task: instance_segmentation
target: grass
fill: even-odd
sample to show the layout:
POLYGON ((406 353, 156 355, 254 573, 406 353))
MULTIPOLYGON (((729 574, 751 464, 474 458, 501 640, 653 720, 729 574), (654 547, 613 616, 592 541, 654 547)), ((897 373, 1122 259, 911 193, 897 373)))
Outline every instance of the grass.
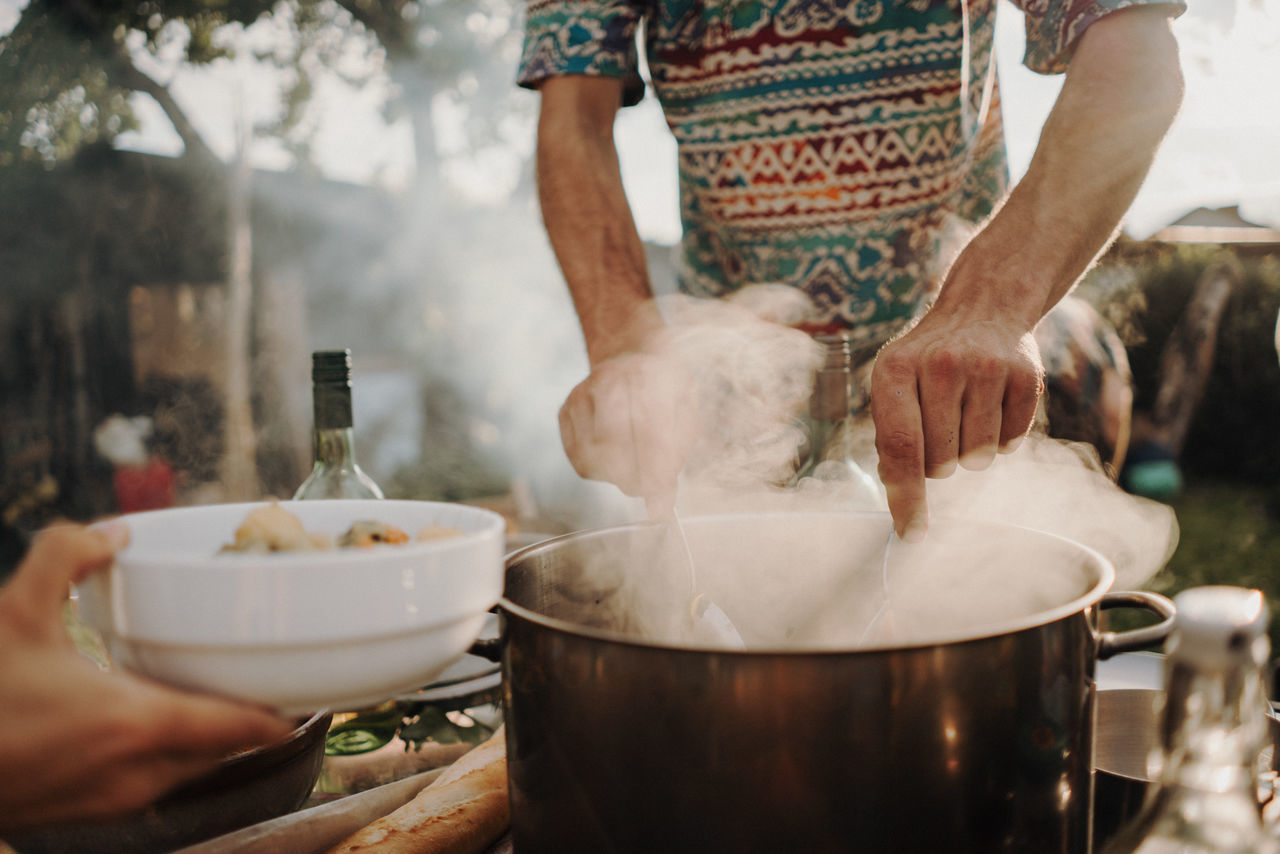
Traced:
POLYGON ((1192 586, 1223 584, 1257 588, 1266 595, 1272 610, 1271 641, 1273 650, 1280 654, 1280 483, 1273 487, 1191 478, 1178 496, 1168 502, 1174 509, 1180 526, 1179 543, 1171 561, 1147 584, 1147 588, 1170 596, 1192 586))

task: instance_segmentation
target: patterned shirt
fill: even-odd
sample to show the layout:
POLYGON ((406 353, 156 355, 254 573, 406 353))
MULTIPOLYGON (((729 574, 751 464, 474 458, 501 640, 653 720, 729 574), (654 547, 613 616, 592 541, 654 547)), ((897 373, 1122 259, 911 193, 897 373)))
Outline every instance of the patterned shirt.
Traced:
MULTIPOLYGON (((952 223, 977 223, 991 212, 1008 184, 993 48, 995 0, 528 0, 525 45, 517 82, 532 89, 548 77, 575 74, 622 77, 629 104, 644 93, 638 71, 637 32, 642 32, 652 85, 677 143, 683 233, 679 273, 682 289, 697 296, 717 296, 752 283, 785 283, 803 288, 815 302, 819 322, 850 329, 859 341, 884 341, 905 325, 937 282, 940 241, 952 223)), ((1168 0, 1012 0, 1025 14, 1028 68, 1045 74, 1064 71, 1076 40, 1090 24, 1114 9, 1168 0)))

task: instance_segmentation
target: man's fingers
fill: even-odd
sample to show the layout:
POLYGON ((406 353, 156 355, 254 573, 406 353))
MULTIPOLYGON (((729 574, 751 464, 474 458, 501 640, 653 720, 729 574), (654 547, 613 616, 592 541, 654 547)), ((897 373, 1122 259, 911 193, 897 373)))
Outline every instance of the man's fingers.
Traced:
POLYGON ((979 471, 987 468, 995 458, 1002 425, 1002 412, 1007 370, 1003 362, 989 358, 972 365, 964 396, 960 449, 960 466, 972 471, 979 471))
POLYGON ((924 471, 927 477, 939 478, 948 476, 954 471, 960 452, 962 402, 965 386, 958 359, 949 351, 939 350, 926 358, 919 381, 921 417, 924 447, 924 471))
POLYGON ((174 755, 187 755, 194 759, 225 756, 233 752, 268 743, 286 736, 297 725, 263 709, 218 698, 158 690, 149 700, 151 720, 166 722, 156 730, 164 734, 158 746, 174 755))
POLYGON ((625 372, 618 375, 615 381, 593 385, 594 409, 591 439, 591 455, 595 471, 594 478, 614 483, 628 495, 640 494, 641 482, 639 471, 644 450, 640 443, 644 437, 638 433, 636 421, 637 413, 634 400, 633 379, 625 372))
POLYGON ((180 756, 154 755, 104 770, 101 780, 94 788, 84 794, 84 802, 76 812, 96 816, 106 819, 135 811, 151 804, 178 785, 213 769, 226 755, 180 756))
POLYGON ((879 458, 879 473, 886 490, 886 496, 898 535, 905 540, 917 540, 923 537, 928 525, 928 514, 925 485, 923 436, 918 392, 914 373, 890 362, 876 364, 879 382, 873 384, 871 408, 876 430, 876 446, 879 458))
POLYGON ((1035 372, 1011 376, 1006 388, 1003 403, 1003 418, 999 440, 1000 452, 1009 453, 1016 449, 1028 432, 1034 420, 1038 402, 1044 387, 1043 379, 1035 372))
POLYGON ((141 808, 175 786, 204 772, 238 751, 278 741, 295 729, 297 724, 255 707, 211 697, 177 692, 133 676, 115 675, 107 677, 120 682, 119 704, 100 720, 109 736, 109 744, 95 758, 104 765, 94 778, 101 784, 82 792, 78 811, 106 816, 141 808))
POLYGON ((23 606, 33 616, 56 614, 67 596, 71 585, 109 564, 115 552, 128 542, 128 529, 122 522, 112 521, 90 529, 70 523, 53 525, 38 532, 27 554, 9 585, 11 592, 22 600, 23 606))
POLYGON ((630 432, 625 422, 617 418, 617 407, 606 402, 602 405, 598 400, 595 389, 585 383, 576 387, 560 410, 560 430, 564 449, 577 474, 585 479, 606 481, 617 484, 626 491, 635 489, 634 478, 630 473, 630 432))
POLYGON ((569 398, 561 407, 558 413, 558 418, 560 434, 564 451, 580 477, 583 473, 577 470, 576 450, 580 442, 574 422, 572 398, 569 398))
POLYGON ((110 676, 120 694, 117 712, 126 723, 123 730, 134 735, 137 742, 131 745, 129 736, 123 734, 116 739, 121 749, 138 756, 148 753, 190 757, 195 760, 222 756, 282 738, 295 728, 296 724, 263 707, 208 694, 189 692, 171 688, 143 677, 130 674, 115 674, 110 676))
POLYGON ((581 477, 613 483, 628 495, 660 498, 659 503, 667 503, 667 496, 674 495, 680 470, 694 439, 690 427, 692 396, 686 377, 648 356, 621 357, 601 366, 573 390, 559 414, 562 443, 576 471, 581 477))

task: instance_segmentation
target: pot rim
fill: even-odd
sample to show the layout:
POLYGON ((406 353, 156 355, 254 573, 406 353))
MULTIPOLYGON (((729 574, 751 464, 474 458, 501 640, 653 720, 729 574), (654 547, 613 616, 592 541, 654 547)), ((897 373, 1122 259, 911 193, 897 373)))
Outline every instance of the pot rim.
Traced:
MULTIPOLYGON (((1025 616, 978 627, 963 636, 906 643, 873 644, 852 648, 801 645, 753 646, 743 649, 707 644, 681 644, 645 639, 615 631, 584 626, 561 618, 548 616, 514 602, 504 592, 495 607, 500 611, 557 631, 594 640, 641 648, 703 653, 710 652, 741 656, 834 655, 896 652, 981 641, 1040 627, 1082 612, 1100 602, 1115 581, 1115 570, 1110 560, 1091 547, 1058 534, 1012 523, 953 515, 935 516, 932 524, 943 522, 982 525, 1027 533, 1066 545, 1097 566, 1099 578, 1086 592, 1063 604, 1025 616)), ((503 573, 513 565, 544 551, 551 551, 564 543, 589 536, 605 536, 612 533, 661 527, 661 522, 634 522, 567 533, 531 544, 506 554, 503 573)), ((722 513, 682 517, 685 527, 706 519, 712 521, 746 517, 763 518, 801 515, 809 517, 874 518, 890 523, 888 511, 764 511, 745 513, 722 513)))

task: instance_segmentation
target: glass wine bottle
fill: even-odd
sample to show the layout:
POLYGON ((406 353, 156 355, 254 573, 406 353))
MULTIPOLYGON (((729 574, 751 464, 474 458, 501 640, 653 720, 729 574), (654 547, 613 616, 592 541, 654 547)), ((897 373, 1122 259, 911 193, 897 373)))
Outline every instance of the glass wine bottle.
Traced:
POLYGON ((312 354, 313 417, 314 466, 309 474, 293 495, 294 500, 341 498, 379 499, 384 497, 382 490, 358 464, 355 453, 352 408, 351 351, 345 350, 317 351, 312 354))
POLYGON ((1257 791, 1257 763, 1267 735, 1264 667, 1269 653, 1267 607, 1260 592, 1236 587, 1212 586, 1191 588, 1176 596, 1177 618, 1165 649, 1165 703, 1161 724, 1161 749, 1152 759, 1160 762, 1159 778, 1138 815, 1107 844, 1104 854, 1275 854, 1280 848, 1265 832, 1257 791))
POLYGON ((810 401, 809 435, 806 457, 791 482, 793 486, 801 485, 806 478, 847 484, 853 494, 854 506, 860 509, 885 509, 886 505, 882 486, 859 462, 855 449, 856 437, 855 416, 863 407, 865 395, 861 392, 856 370, 857 357, 866 351, 855 349, 848 335, 842 334, 814 336, 825 348, 824 363, 815 374, 813 391, 810 401))

